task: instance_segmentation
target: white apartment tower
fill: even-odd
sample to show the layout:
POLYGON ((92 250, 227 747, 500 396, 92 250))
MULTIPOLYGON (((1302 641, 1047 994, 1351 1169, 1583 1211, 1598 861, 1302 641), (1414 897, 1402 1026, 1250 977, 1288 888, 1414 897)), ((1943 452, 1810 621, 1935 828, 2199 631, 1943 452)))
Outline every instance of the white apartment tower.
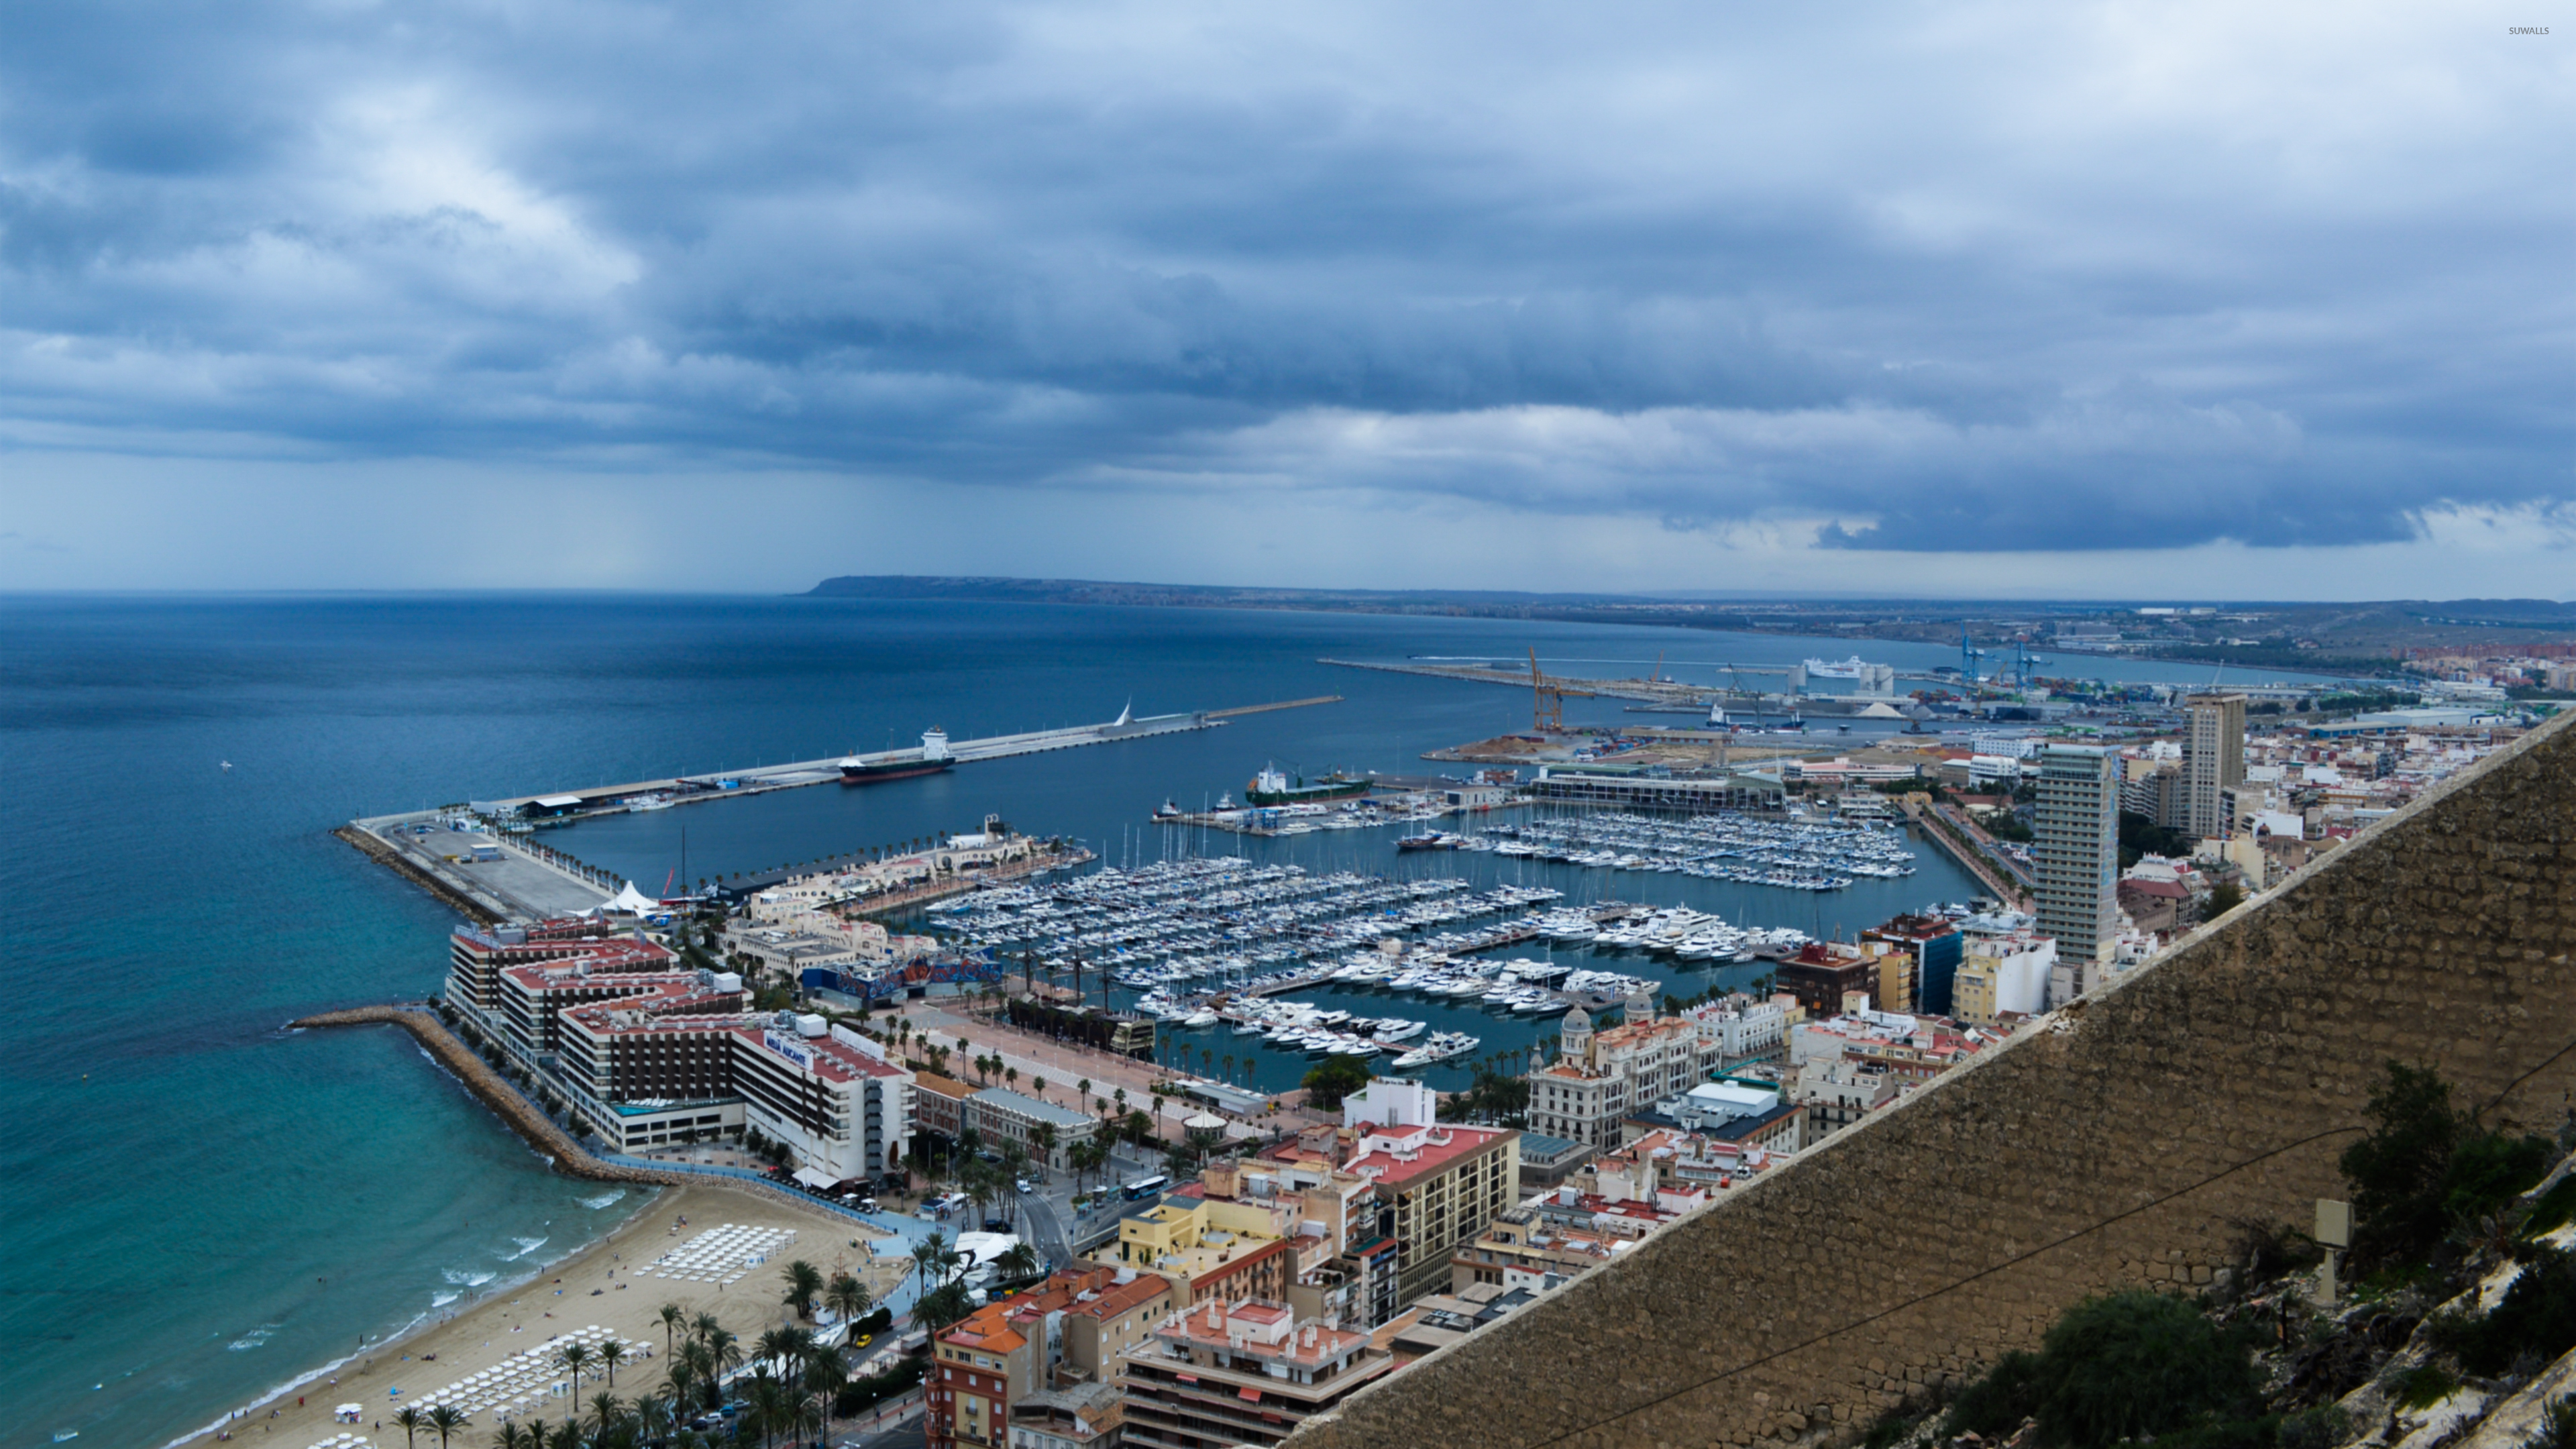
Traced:
POLYGON ((2113 948, 2119 929, 2116 887, 2118 860, 2117 829, 2121 767, 2115 753, 2098 748, 2051 745, 2041 755, 2033 857, 2037 866, 2040 933, 2057 940, 2060 959, 2084 961, 2100 958, 2113 948))
POLYGON ((2185 756, 2187 783, 2186 830, 2196 839, 2223 839, 2231 833, 2232 822, 2227 817, 2224 795, 2243 783, 2246 698, 2242 693, 2207 693, 2188 696, 2188 732, 2185 756))

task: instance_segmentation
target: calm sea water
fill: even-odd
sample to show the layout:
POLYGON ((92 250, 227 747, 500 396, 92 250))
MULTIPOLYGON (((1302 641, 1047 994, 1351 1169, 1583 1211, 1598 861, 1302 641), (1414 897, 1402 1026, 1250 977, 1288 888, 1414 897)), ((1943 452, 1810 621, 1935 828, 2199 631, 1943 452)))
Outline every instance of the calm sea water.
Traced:
MULTIPOLYGON (((1104 718, 1340 693, 1344 704, 1248 717, 1220 731, 1003 761, 864 790, 816 789, 585 824, 552 839, 655 890, 687 860, 690 874, 747 870, 974 824, 989 810, 1030 831, 1083 836, 1106 856, 1180 848, 1139 822, 1166 795, 1192 802, 1233 789, 1267 759, 1306 769, 1428 770, 1418 752, 1527 725, 1525 692, 1322 667, 1316 657, 1511 656, 1531 644, 1564 673, 1633 674, 1668 649, 1667 672, 1849 652, 1848 643, 1663 631, 1277 613, 887 604, 810 600, 477 595, 464 597, 0 598, 0 867, 11 891, 0 1054, 15 1130, 0 1136, 0 1200, 10 1251, 0 1266, 0 1449, 78 1432, 87 1443, 156 1445, 578 1245, 637 1209, 638 1197, 558 1179, 398 1033, 285 1034, 279 1023, 316 1009, 434 991, 442 974, 446 911, 325 834, 351 815, 886 746, 936 723, 958 738, 1104 718)), ((1855 929, 1902 907, 1967 895, 1966 881, 1927 849, 1918 876, 1823 898, 1549 868, 1575 894, 1703 901, 1741 922, 1855 929)), ((1338 832, 1244 847, 1319 867, 1399 868, 1383 832, 1338 832)), ((1489 1050, 1535 1033, 1474 1011, 1369 993, 1378 1014, 1485 1019, 1489 1050)), ((1947 662, 1936 646, 1869 646, 1901 665, 1947 662)), ((1569 701, 1569 718, 1637 721, 1610 702, 1569 701)), ((1454 868, 1537 879, 1539 868, 1479 857, 1454 868)), ((1301 1062, 1254 1069, 1264 1085, 1285 1085, 1301 1062)))

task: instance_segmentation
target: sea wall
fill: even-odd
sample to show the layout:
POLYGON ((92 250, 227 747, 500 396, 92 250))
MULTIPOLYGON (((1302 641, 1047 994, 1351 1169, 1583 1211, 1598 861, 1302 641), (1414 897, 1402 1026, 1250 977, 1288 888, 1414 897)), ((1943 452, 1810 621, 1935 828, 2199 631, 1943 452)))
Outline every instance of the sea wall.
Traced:
POLYGON ((495 1069, 461 1040, 427 1007, 378 1005, 317 1014, 288 1023, 294 1029, 380 1024, 395 1025, 409 1032, 471 1092, 566 1175, 592 1180, 671 1185, 691 1180, 677 1173, 630 1167, 597 1159, 500 1076, 495 1069))
POLYGON ((2390 1059, 2435 1066, 2488 1121, 2552 1129, 2569 1114, 2576 1062, 2576 730, 2562 717, 2312 865, 2278 891, 2207 926, 2127 977, 1527 1310, 1421 1361, 1297 1432, 1298 1449, 1729 1444, 1849 1439, 1887 1407, 2031 1343, 2065 1306, 2108 1288, 2206 1283, 2229 1263, 2243 1222, 2307 1224, 2319 1196, 2343 1196, 2334 1161, 2357 1136, 2368 1091, 2390 1059))
POLYGON ((491 926, 508 918, 510 914, 493 901, 465 893, 457 885, 434 874, 364 828, 353 823, 334 829, 331 834, 398 874, 404 876, 475 923, 491 926))

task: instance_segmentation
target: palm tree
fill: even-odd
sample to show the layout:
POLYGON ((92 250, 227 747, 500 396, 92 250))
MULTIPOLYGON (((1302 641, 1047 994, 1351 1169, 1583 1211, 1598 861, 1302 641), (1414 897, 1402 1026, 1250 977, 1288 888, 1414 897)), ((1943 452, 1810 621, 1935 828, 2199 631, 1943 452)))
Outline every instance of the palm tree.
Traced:
POLYGON ((704 1341, 694 1338, 680 1346, 670 1370, 674 1402, 686 1403, 693 1397, 692 1386, 702 1383, 713 1384, 717 1366, 714 1352, 704 1341))
POLYGON ((605 1371, 609 1388, 614 1388, 616 1369, 621 1365, 632 1360, 634 1356, 625 1343, 614 1338, 604 1340, 597 1350, 597 1361, 605 1371))
POLYGON ((467 1416, 453 1405, 439 1404, 432 1407, 425 1416, 428 1425, 438 1431, 442 1449, 446 1449, 451 1433, 465 1425, 467 1416))
POLYGON ((797 1330, 781 1327, 767 1330, 761 1336, 754 1351, 756 1364, 764 1370, 775 1363, 782 1372, 793 1373, 802 1357, 797 1330))
POLYGON ((769 1373, 765 1364, 757 1368, 745 1397, 748 1403, 747 1417, 760 1434, 763 1446, 771 1445, 778 1430, 789 1429, 792 1433, 790 1396, 784 1385, 769 1373))
POLYGON ((842 1274, 833 1278, 824 1293, 824 1305, 846 1322, 853 1322, 870 1308, 873 1299, 866 1288, 854 1275, 842 1274))
POLYGON ((673 1402, 656 1396, 646 1395, 634 1401, 632 1418, 639 1438, 649 1443, 657 1443, 668 1439, 676 1426, 677 1418, 673 1402))
POLYGON ((515 1423, 503 1422, 496 1433, 495 1449, 544 1449, 543 1431, 533 1424, 524 1426, 515 1423))
POLYGON ((1030 1276, 1036 1272, 1040 1264, 1037 1254, 1029 1244, 1024 1242, 1018 1242, 998 1256, 995 1267, 1006 1277, 1015 1278, 1030 1276))
POLYGON ((706 1343, 715 1371, 710 1377, 710 1383, 716 1382, 724 1371, 739 1367, 743 1361, 743 1352, 737 1335, 719 1327, 707 1336, 706 1343))
POLYGON ((594 1438, 603 1443, 632 1415, 629 1407, 610 1392, 603 1390, 592 1398, 592 1417, 594 1438))
POLYGON ((814 1315, 816 1299, 826 1286, 823 1273, 809 1262, 800 1259, 791 1262, 781 1272, 789 1288, 783 1301, 797 1312, 799 1316, 809 1319, 814 1315))
POLYGON ((933 1290, 932 1275, 948 1253, 947 1242, 944 1233, 934 1229, 922 1241, 915 1253, 916 1274, 920 1276, 924 1291, 933 1290))
POLYGON ((555 1356, 558 1363, 572 1374, 571 1404, 576 1407, 583 1374, 591 1362, 591 1353, 587 1346, 576 1339, 566 1343, 559 1348, 555 1356))
POLYGON ((1033 1130, 1031 1136, 1032 1144, 1036 1150, 1035 1159, 1039 1167, 1041 1181, 1045 1180, 1047 1165, 1051 1160, 1058 1143, 1058 1131, 1053 1123, 1040 1123, 1033 1130))
POLYGON ((818 1437, 828 1436, 835 1398, 849 1379, 849 1367, 846 1355, 838 1347, 815 1347, 805 1361, 801 1385, 803 1392, 810 1397, 807 1424, 816 1430, 818 1437))
POLYGON ((580 1425, 569 1417, 565 1422, 556 1426, 550 1436, 549 1449, 589 1449, 584 1440, 584 1435, 580 1425))
POLYGON ((676 1302, 666 1302, 659 1310, 658 1316, 666 1331, 666 1359, 676 1353, 675 1334, 679 1326, 687 1320, 685 1310, 676 1302))
POLYGON ((430 1426, 426 1413, 416 1405, 406 1405, 392 1415, 393 1422, 405 1430, 407 1446, 411 1444, 418 1428, 430 1426))
POLYGON ((691 1333, 701 1341, 705 1341, 715 1334, 722 1331, 722 1326, 716 1315, 711 1312, 699 1312, 693 1321, 690 1328, 691 1333))

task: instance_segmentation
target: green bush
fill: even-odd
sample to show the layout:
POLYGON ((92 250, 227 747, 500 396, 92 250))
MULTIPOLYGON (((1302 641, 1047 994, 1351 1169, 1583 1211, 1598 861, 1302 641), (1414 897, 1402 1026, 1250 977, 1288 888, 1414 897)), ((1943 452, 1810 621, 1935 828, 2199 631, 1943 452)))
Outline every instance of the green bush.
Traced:
POLYGON ((2527 1353, 2546 1363, 2576 1347, 2576 1255, 2552 1247, 2522 1251, 2524 1269, 2494 1308, 2484 1316, 2452 1315, 2436 1320, 2428 1329, 2428 1338, 2436 1350, 2451 1355, 2470 1373, 2490 1376, 2503 1373, 2527 1353))
POLYGON ((2346 1150, 2338 1163, 2350 1189, 2355 1220, 2353 1257, 2356 1270, 2422 1263, 2458 1225, 2500 1208, 2539 1180, 2548 1165, 2549 1143, 2538 1137, 2513 1138, 2476 1128, 2470 1115, 2451 1107, 2448 1085, 2434 1073, 2391 1061, 2386 1081, 2373 1092, 2365 1111, 2375 1125, 2370 1134, 2346 1150))
POLYGON ((2576 1215, 2576 1174, 2571 1174, 2556 1184, 2535 1203, 2523 1226, 2525 1235, 2536 1236, 2563 1225, 2576 1215))
POLYGON ((2397 1401, 2405 1407, 2415 1409, 2428 1408, 2453 1394, 2460 1387, 2457 1378, 2438 1364, 2429 1362, 2414 1367, 2399 1375, 2392 1386, 2397 1401))
POLYGON ((2260 1416, 2259 1378, 2249 1343, 2220 1330, 2186 1301, 2142 1290, 2089 1299, 2063 1315, 2044 1338, 2039 1354, 2013 1353, 1962 1394, 1944 1425, 1944 1433, 2008 1434, 2025 1417, 2036 1417, 2043 1441, 2061 1449, 2099 1449, 2125 1440, 2207 1430, 2213 1449, 2270 1441, 2271 1428, 2229 1429, 2230 1422, 2260 1416))
POLYGON ((1962 1391, 1943 1424, 1944 1437, 1972 1433, 1988 1438, 2005 1437, 2036 1412, 2041 1395, 2042 1359, 2031 1352, 2013 1352, 2000 1361, 1988 1373, 1962 1391))
POLYGON ((836 1417, 851 1417, 879 1403, 908 1391, 923 1378, 926 1368, 925 1359, 908 1357, 894 1368, 882 1374, 851 1380, 834 1396, 833 1412, 836 1417))
POLYGON ((2444 1179, 2444 1210, 2452 1222, 2473 1221, 2504 1206, 2541 1179, 2551 1164, 2552 1148, 2546 1139, 2536 1136, 2512 1137, 2490 1132, 2467 1137, 2455 1150, 2444 1179))

